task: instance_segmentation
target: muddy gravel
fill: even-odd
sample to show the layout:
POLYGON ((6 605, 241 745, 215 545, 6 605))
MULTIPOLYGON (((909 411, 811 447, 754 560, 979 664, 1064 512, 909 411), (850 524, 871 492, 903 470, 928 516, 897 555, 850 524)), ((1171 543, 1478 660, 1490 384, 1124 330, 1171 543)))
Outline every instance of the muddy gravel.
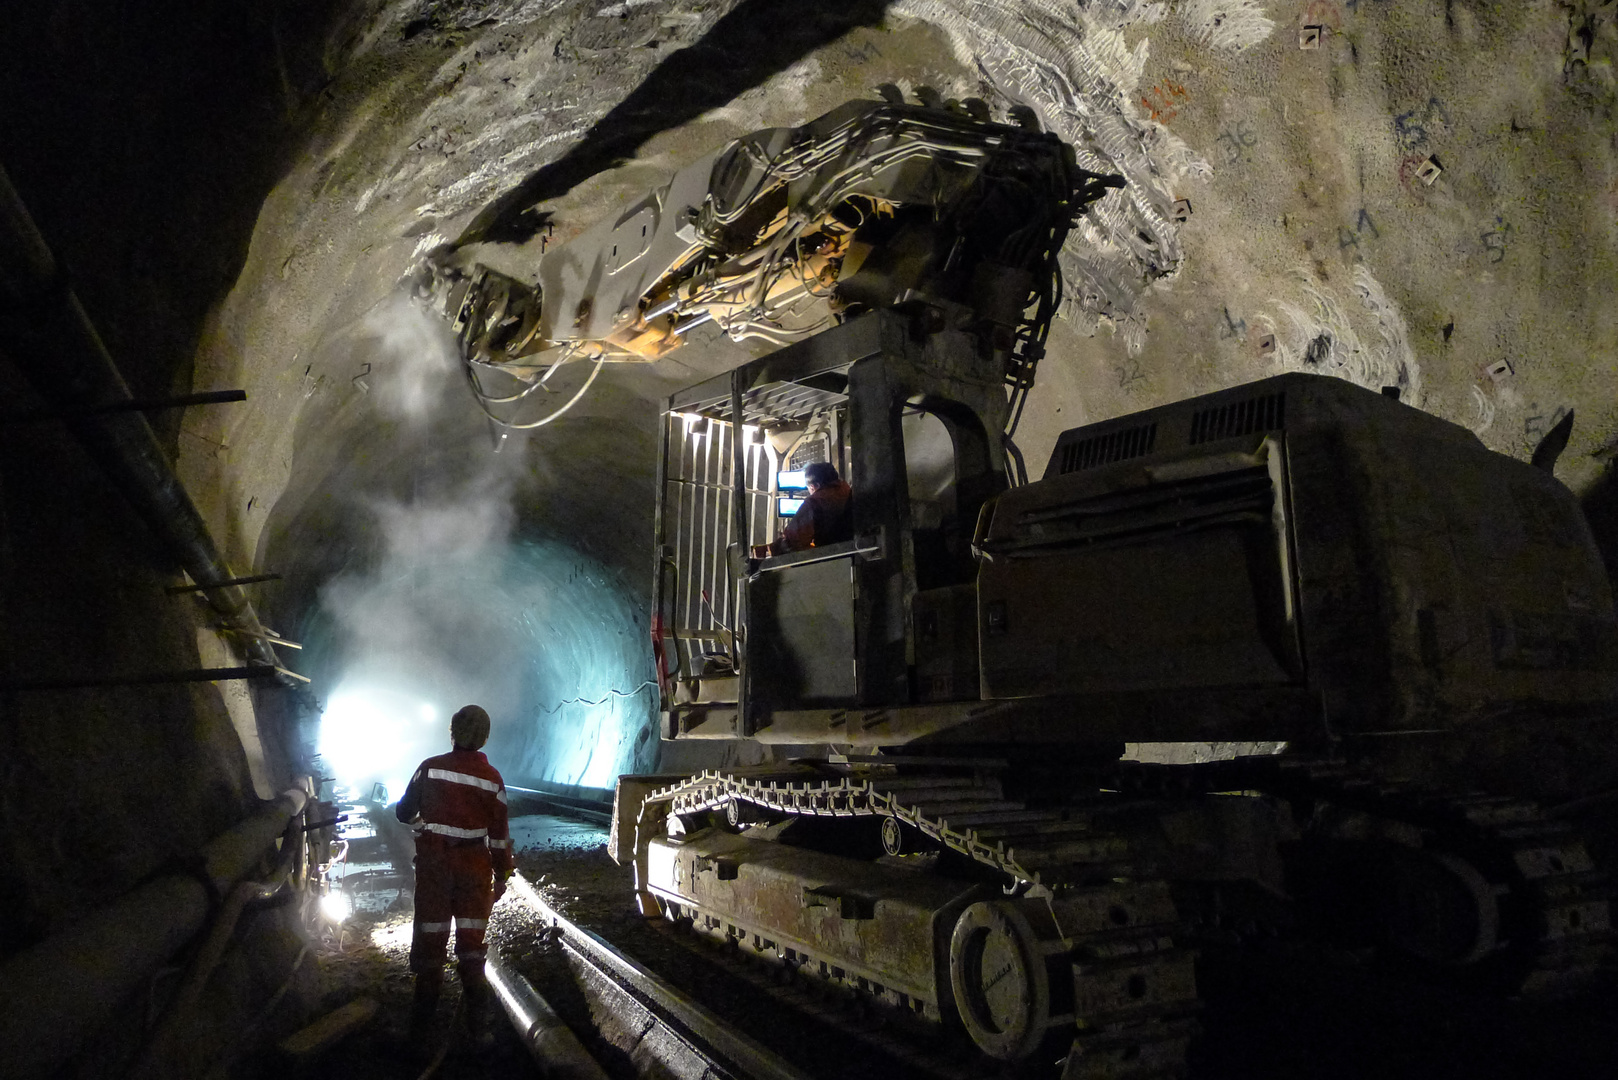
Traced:
MULTIPOLYGON (((1242 950, 1207 944, 1198 969, 1205 1007, 1191 1062, 1197 1078, 1389 1077, 1512 1080, 1521 1077, 1595 1078, 1618 1075, 1618 1050, 1610 1036, 1618 995, 1610 986, 1582 1001, 1535 1009, 1470 996, 1463 988, 1427 988, 1396 984, 1342 962, 1328 963, 1295 950, 1250 945, 1242 950)), ((1014 1071, 987 1061, 959 1034, 930 1029, 919 1034, 884 1016, 662 920, 645 920, 633 909, 631 872, 607 858, 604 828, 547 815, 514 817, 520 871, 561 914, 606 940, 811 1076, 828 1078, 1027 1077, 1055 1075, 1052 1062, 1034 1062, 1014 1071)), ((411 920, 408 892, 387 910, 360 911, 314 947, 323 1011, 366 995, 380 1002, 377 1020, 315 1061, 292 1063, 291 1074, 361 1080, 420 1076, 431 1060, 410 1050, 404 1038, 412 987, 407 967, 411 920)), ((615 1080, 665 1075, 635 1049, 642 1034, 600 1007, 586 973, 520 898, 509 893, 496 910, 489 936, 507 962, 529 979, 615 1080)), ((499 1013, 490 1018, 496 1045, 480 1057, 453 1044, 434 1075, 448 1078, 539 1075, 509 1025, 499 1013)), ((438 1019, 440 1039, 448 1035, 461 990, 452 973, 438 1019)), ((271 1056, 241 1066, 241 1077, 286 1075, 286 1061, 271 1056)))

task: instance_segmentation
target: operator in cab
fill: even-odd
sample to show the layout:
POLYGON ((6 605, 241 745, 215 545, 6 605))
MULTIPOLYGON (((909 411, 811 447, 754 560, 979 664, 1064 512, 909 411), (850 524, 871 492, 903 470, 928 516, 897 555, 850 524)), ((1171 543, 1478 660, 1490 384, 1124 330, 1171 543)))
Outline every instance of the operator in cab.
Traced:
POLYGON ((434 1020, 442 988, 448 941, 453 928, 458 969, 464 994, 462 1020, 475 1045, 488 1045, 487 1016, 491 992, 485 969, 485 932, 493 905, 501 896, 514 869, 503 778, 480 751, 490 735, 490 716, 481 706, 467 705, 453 715, 450 725, 453 750, 421 762, 396 808, 396 816, 416 833, 414 924, 409 966, 415 977, 413 1008, 410 1019, 411 1042, 423 1045, 434 1020))
POLYGON ((759 558, 847 541, 853 539, 852 506, 852 490, 830 462, 816 462, 804 468, 808 496, 779 536, 771 544, 754 546, 753 556, 759 558))

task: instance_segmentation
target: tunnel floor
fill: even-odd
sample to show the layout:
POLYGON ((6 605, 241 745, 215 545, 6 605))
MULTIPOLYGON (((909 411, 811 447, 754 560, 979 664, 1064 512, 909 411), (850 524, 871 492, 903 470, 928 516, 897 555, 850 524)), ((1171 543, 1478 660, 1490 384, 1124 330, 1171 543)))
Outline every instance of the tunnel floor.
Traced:
MULTIPOLYGON (((1194 1078, 1440 1078, 1509 1080, 1520 1077, 1596 1078, 1618 1075, 1618 987, 1609 985, 1580 1001, 1536 1008, 1471 996, 1462 990, 1402 985, 1347 964, 1277 947, 1241 950, 1204 945, 1198 971, 1205 1007, 1192 1058, 1194 1078)), ((634 914, 629 872, 607 858, 605 828, 553 815, 515 813, 511 822, 519 869, 566 916, 605 938, 760 1041, 817 1075, 900 1077, 920 1072, 897 1060, 885 1060, 866 1020, 809 994, 807 1015, 794 1015, 767 974, 741 975, 709 943, 634 914)), ((352 914, 323 943, 318 955, 321 1006, 327 1011, 363 995, 382 1006, 375 1022, 293 1073, 362 1080, 421 1076, 429 1060, 407 1048, 405 1034, 412 987, 407 965, 411 922, 409 833, 376 804, 345 801, 348 858, 334 876, 354 897, 352 914)), ((566 960, 533 916, 513 896, 499 905, 489 935, 507 961, 533 983, 616 1079, 644 1075, 621 1047, 625 1038, 591 1004, 566 960)), ((495 1047, 479 1056, 453 1048, 433 1075, 449 1078, 539 1075, 510 1027, 498 1013, 490 1018, 495 1047)), ((440 1015, 440 1034, 447 1034, 460 989, 452 974, 440 1015)), ((268 1060, 243 1071, 242 1076, 278 1075, 280 1066, 268 1060)))

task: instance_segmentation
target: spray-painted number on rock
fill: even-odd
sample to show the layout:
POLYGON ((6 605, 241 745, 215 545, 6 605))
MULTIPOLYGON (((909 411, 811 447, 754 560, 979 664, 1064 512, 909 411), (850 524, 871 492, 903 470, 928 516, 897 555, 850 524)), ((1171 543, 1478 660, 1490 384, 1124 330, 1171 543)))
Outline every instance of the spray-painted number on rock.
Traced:
POLYGON ((1132 358, 1124 361, 1124 363, 1115 367, 1119 387, 1127 392, 1133 392, 1139 385, 1145 381, 1145 375, 1138 360, 1132 358))
POLYGON ((1245 158, 1244 151, 1257 145, 1258 141, 1257 131, 1249 120, 1242 119, 1231 127, 1227 127, 1220 135, 1216 141, 1225 148, 1226 164, 1233 164, 1245 158))
POLYGON ((1393 123, 1395 137, 1401 149, 1407 152, 1426 146, 1433 138, 1447 133, 1450 128, 1450 116, 1438 97, 1433 97, 1423 106, 1412 109, 1395 117, 1393 123))
POLYGON ((1360 241, 1368 233, 1370 239, 1380 239, 1380 233, 1367 209, 1362 207, 1359 211, 1353 226, 1339 226, 1339 249, 1342 251, 1352 247, 1358 251, 1360 241))
POLYGON ((1247 326, 1245 319, 1233 318, 1227 306, 1222 309, 1222 322, 1218 325, 1220 340, 1228 340, 1233 339, 1244 344, 1247 337, 1247 326))
MULTIPOLYGON (((1525 436, 1536 441, 1543 437, 1567 416, 1570 410, 1565 406, 1558 406, 1554 411, 1548 414, 1541 413, 1536 411, 1525 417, 1523 428, 1525 436)), ((1537 405, 1530 408, 1537 410, 1537 405)))
POLYGON ((1490 263, 1500 263, 1505 258, 1512 226, 1497 214, 1494 220, 1494 228, 1481 234, 1480 238, 1490 263))
POLYGON ((869 42, 844 44, 843 51, 845 56, 858 63, 869 63, 881 58, 883 54, 876 44, 869 42))

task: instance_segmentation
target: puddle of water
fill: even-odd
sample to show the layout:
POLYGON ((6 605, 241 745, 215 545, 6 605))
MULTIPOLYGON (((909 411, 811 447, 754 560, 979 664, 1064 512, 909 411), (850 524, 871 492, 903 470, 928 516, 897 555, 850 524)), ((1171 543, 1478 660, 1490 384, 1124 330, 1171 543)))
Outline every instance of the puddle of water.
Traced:
MULTIPOLYGON (((392 812, 360 800, 358 792, 340 788, 335 801, 347 818, 336 827, 338 837, 347 842, 347 855, 331 871, 332 892, 341 896, 332 902, 346 917, 366 916, 386 922, 391 908, 396 915, 400 904, 409 905, 413 888, 412 849, 395 850, 396 845, 389 843, 387 830, 379 830, 371 814, 392 812)), ((604 826, 550 814, 514 815, 509 822, 515 850, 583 851, 604 847, 609 832, 604 826)), ((386 935, 409 934, 407 923, 404 932, 390 925, 378 930, 386 935)), ((390 936, 387 945, 397 945, 390 936)))
POLYGON ((357 793, 349 789, 337 789, 336 796, 340 812, 348 817, 335 828, 339 837, 348 843, 346 856, 331 871, 332 892, 342 897, 333 906, 347 916, 362 915, 381 916, 392 906, 410 896, 412 881, 411 852, 394 850, 379 831, 371 813, 388 811, 360 801, 357 793))

